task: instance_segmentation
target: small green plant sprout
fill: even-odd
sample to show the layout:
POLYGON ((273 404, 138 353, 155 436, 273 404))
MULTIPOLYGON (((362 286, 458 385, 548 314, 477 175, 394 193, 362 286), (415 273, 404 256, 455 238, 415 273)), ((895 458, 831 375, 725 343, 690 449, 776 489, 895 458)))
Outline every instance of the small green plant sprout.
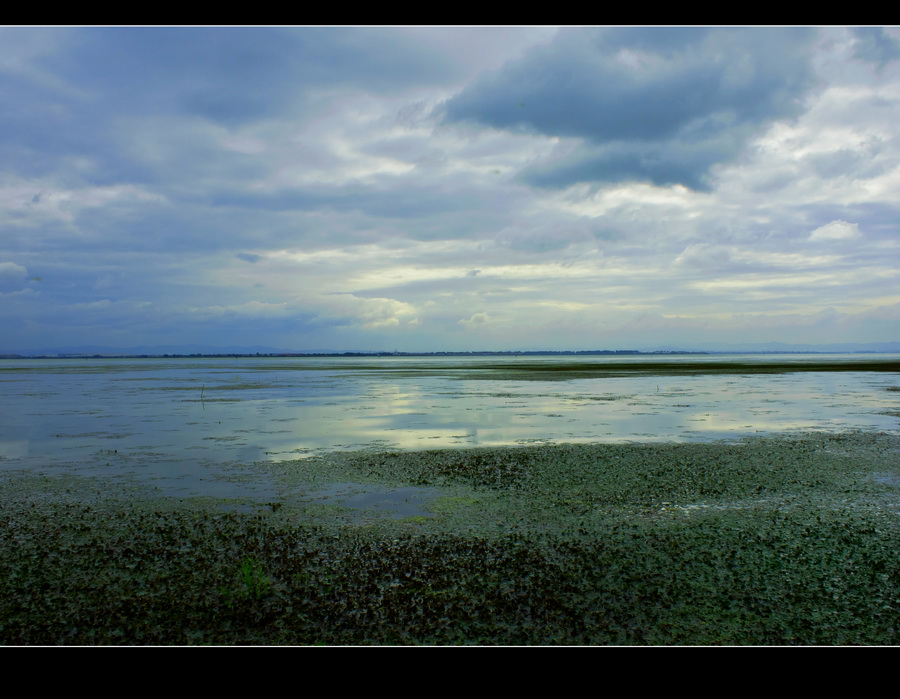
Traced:
POLYGON ((258 600, 270 594, 272 590, 271 580, 266 576, 260 563, 252 557, 245 557, 241 564, 240 573, 241 584, 236 591, 223 586, 219 588, 220 593, 226 597, 226 602, 229 607, 233 606, 236 599, 248 600, 246 599, 258 600))
POLYGON ((252 557, 248 557, 243 560, 241 568, 242 579, 247 597, 254 599, 259 599, 265 596, 271 592, 271 581, 264 573, 261 564, 252 557))

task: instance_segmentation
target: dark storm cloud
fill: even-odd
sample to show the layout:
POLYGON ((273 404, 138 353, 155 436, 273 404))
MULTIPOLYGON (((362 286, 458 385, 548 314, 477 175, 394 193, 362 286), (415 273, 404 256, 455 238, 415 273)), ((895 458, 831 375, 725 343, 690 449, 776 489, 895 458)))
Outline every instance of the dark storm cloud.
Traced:
POLYGON ((375 93, 388 93, 417 84, 448 78, 452 73, 451 64, 434 53, 423 53, 421 45, 389 31, 354 29, 306 28, 302 30, 271 28, 132 27, 83 29, 68 38, 68 49, 46 61, 55 73, 91 91, 120 112, 159 113, 187 111, 226 125, 235 125, 283 111, 307 89, 318 86, 337 87, 356 86, 375 93))
POLYGON ((262 256, 256 254, 248 253, 235 253, 237 258, 252 264, 255 264, 261 260, 262 256))
POLYGON ((626 28, 622 29, 577 29, 560 32, 552 43, 535 48, 523 58, 475 82, 445 104, 446 121, 473 121, 500 129, 582 139, 587 147, 525 174, 525 180, 540 186, 560 187, 577 182, 648 181, 658 184, 678 183, 701 189, 713 165, 733 159, 752 136, 773 120, 800 114, 802 95, 814 85, 809 55, 815 34, 805 29, 762 30, 744 29, 626 28))
MULTIPOLYGON (((41 37, 50 36, 52 48, 31 61, 31 73, 0 68, 0 156, 5 168, 30 177, 65 171, 65 158, 88 158, 93 167, 80 169, 77 174, 98 185, 113 181, 154 182, 162 177, 154 166, 135 157, 115 136, 118 122, 132 118, 192 117, 230 128, 257 120, 289 117, 299 122, 318 114, 324 106, 310 94, 318 89, 357 89, 373 94, 394 94, 418 85, 440 83, 456 76, 452 62, 413 39, 389 30, 309 28, 300 29, 266 28, 121 27, 41 30, 41 37), (43 78, 37 82, 32 75, 36 70, 43 78)), ((187 144, 182 162, 196 170, 205 162, 202 144, 187 144)), ((36 30, 9 28, 14 38, 27 37, 36 30)), ((128 133, 127 139, 140 141, 141 133, 128 133)))
POLYGON ((877 64, 881 67, 892 61, 900 59, 900 42, 887 34, 883 27, 860 27, 852 30, 857 42, 855 50, 855 56, 860 59, 877 64))
POLYGON ((705 177, 710 167, 735 149, 733 139, 716 140, 703 143, 686 143, 674 141, 665 144, 642 142, 613 142, 607 145, 586 146, 566 155, 551 158, 544 163, 532 167, 526 171, 525 179, 528 183, 541 187, 564 187, 575 182, 598 182, 649 181, 657 185, 681 184, 695 190, 704 190, 707 186, 705 177))

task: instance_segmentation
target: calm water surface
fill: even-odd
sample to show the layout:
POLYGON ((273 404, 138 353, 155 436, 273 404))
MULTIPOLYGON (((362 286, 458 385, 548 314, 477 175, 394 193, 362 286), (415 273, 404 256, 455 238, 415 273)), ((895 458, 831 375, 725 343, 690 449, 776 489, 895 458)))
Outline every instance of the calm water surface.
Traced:
MULTIPOLYGON (((750 434, 821 430, 871 429, 900 432, 900 375, 892 371, 802 371, 804 361, 860 361, 860 355, 749 355, 738 358, 749 363, 776 360, 797 364, 798 371, 773 374, 742 373, 683 375, 637 371, 622 376, 545 380, 491 378, 493 372, 474 373, 471 368, 489 362, 502 368, 529 363, 593 363, 610 366, 661 362, 660 357, 551 357, 222 358, 0 360, 0 469, 45 473, 125 475, 155 482, 166 490, 227 496, 236 486, 217 477, 251 462, 293 460, 332 451, 367 449, 422 449, 566 442, 699 441, 737 438, 750 434)), ((674 366, 687 361, 715 364, 737 359, 734 355, 676 356, 664 358, 674 366)), ((863 355, 863 359, 898 359, 897 355, 863 355)))

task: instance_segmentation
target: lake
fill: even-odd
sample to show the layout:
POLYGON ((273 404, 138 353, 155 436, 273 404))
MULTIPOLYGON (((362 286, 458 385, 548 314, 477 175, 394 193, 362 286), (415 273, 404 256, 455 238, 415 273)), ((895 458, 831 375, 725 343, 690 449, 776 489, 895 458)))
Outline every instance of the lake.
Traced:
POLYGON ((149 358, 8 359, 0 361, 0 471, 132 478, 156 485, 162 492, 186 495, 266 495, 267 484, 237 478, 248 463, 292 461, 335 451, 405 450, 562 443, 732 440, 755 434, 856 430, 900 431, 900 355, 812 355, 708 355, 365 357, 149 358))

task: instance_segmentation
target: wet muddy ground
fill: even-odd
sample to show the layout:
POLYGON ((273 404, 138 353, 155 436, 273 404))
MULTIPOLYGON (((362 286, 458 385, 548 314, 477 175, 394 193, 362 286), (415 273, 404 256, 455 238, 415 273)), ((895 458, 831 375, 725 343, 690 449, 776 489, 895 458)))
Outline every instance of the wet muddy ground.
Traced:
POLYGON ((900 639, 900 438, 894 433, 809 433, 708 443, 571 444, 443 450, 343 452, 281 463, 261 462, 232 474, 233 482, 267 480, 266 497, 164 497, 140 479, 10 474, 0 481, 0 559, 6 582, 0 589, 0 642, 7 644, 277 644, 746 645, 896 645, 900 639))

